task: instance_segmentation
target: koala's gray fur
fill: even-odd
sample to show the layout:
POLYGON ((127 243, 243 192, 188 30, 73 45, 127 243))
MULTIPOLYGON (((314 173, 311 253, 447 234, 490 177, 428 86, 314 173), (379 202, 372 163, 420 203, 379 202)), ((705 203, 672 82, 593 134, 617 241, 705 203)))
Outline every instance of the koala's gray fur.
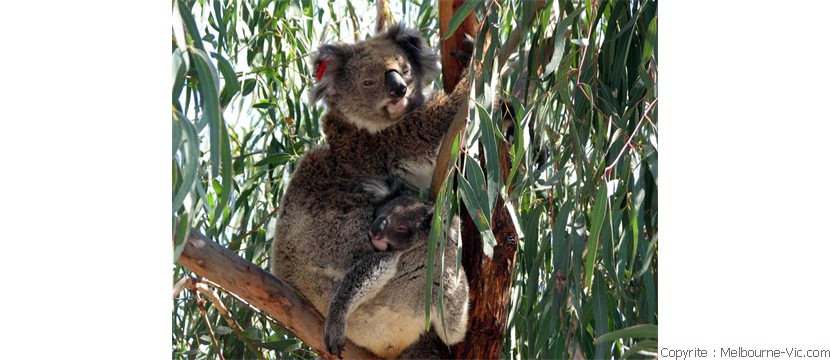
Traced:
MULTIPOLYGON (((469 95, 467 79, 463 79, 452 94, 439 94, 426 101, 421 89, 437 72, 437 56, 417 33, 397 25, 376 37, 353 44, 331 44, 322 46, 314 62, 314 74, 319 76, 312 98, 324 100, 328 108, 321 121, 328 144, 308 151, 299 164, 282 199, 271 260, 273 273, 291 285, 303 295, 323 314, 329 314, 329 305, 346 272, 364 257, 374 252, 368 234, 376 203, 388 193, 382 184, 388 179, 398 179, 416 189, 427 189, 432 175, 437 149, 454 115, 469 95), (399 81, 405 82, 405 96, 396 98, 387 88, 389 74, 399 81)), ((417 247, 400 255, 396 273, 375 295, 356 307, 348 318, 346 336, 355 343, 382 357, 395 358, 424 332, 424 315, 426 247, 417 247)), ((443 281, 447 333, 437 332, 445 344, 455 344, 463 339, 467 321, 468 289, 464 273, 449 265, 441 272, 441 261, 438 257, 435 268, 436 280, 432 294, 438 294, 439 281, 443 281)), ((455 264, 455 247, 445 250, 444 264, 455 264)), ((431 316, 433 328, 443 329, 439 316, 431 316)), ((438 314, 437 306, 433 305, 432 313, 438 314)))
MULTIPOLYGON (((419 251, 425 260, 433 215, 433 204, 423 202, 415 195, 401 195, 380 206, 370 231, 370 236, 373 244, 378 252, 364 256, 348 271, 340 285, 331 303, 325 326, 324 341, 329 352, 336 355, 340 354, 345 343, 346 321, 353 310, 376 295, 398 273, 400 257, 407 251, 419 251)), ((455 302, 446 307, 456 313, 445 313, 445 318, 456 319, 466 318, 466 309, 461 302, 466 303, 467 299, 466 277, 462 275, 459 296, 449 300, 455 302)), ((452 247, 447 250, 456 251, 460 222, 456 215, 448 232, 447 244, 452 247)), ((466 329, 466 320, 447 324, 452 329, 446 329, 447 333, 463 333, 466 329)), ((425 317, 424 295, 411 300, 420 301, 420 305, 413 308, 421 318, 425 317)), ((438 293, 432 292, 432 303, 438 303, 438 293)), ((437 333, 445 329, 435 329, 437 333)))

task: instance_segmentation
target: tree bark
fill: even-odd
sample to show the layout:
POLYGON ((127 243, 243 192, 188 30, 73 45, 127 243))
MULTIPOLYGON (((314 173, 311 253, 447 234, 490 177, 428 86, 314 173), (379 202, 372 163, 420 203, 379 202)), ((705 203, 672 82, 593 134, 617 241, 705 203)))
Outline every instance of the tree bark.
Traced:
MULTIPOLYGON (((282 281, 258 266, 242 258, 192 229, 188 240, 178 262, 200 276, 208 279, 260 309, 266 312, 279 321, 281 326, 290 331, 323 358, 333 360, 338 358, 326 352, 322 337, 323 333, 324 319, 307 300, 282 281)), ((348 339, 342 355, 344 359, 377 359, 378 357, 352 343, 348 339)))

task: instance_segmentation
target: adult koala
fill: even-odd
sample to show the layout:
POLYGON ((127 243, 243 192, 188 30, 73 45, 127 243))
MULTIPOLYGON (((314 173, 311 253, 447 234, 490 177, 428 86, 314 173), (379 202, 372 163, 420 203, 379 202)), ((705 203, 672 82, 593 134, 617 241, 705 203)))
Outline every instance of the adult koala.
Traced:
MULTIPOLYGON (((415 31, 394 24, 387 30, 370 39, 353 44, 327 44, 320 47, 313 66, 317 82, 312 95, 313 102, 322 99, 328 107, 321 121, 327 144, 308 151, 300 161, 282 199, 271 260, 272 272, 300 292, 323 314, 328 314, 331 301, 344 276, 357 261, 374 251, 368 234, 373 221, 376 204, 388 195, 387 179, 396 179, 415 189, 426 189, 430 183, 439 144, 458 109, 469 96, 468 81, 462 78, 453 94, 437 94, 426 101, 422 87, 438 73, 437 55, 415 31)), ((382 357, 395 358, 424 333, 425 268, 427 259, 423 252, 411 251, 401 255, 396 274, 380 289, 366 298, 348 317, 346 335, 348 339, 382 357)), ((464 271, 447 265, 441 274, 440 257, 436 262, 431 323, 444 344, 455 344, 463 339, 467 324, 468 288, 464 271), (436 304, 441 278, 444 286, 445 324, 441 323, 436 304)), ((455 249, 446 249, 444 263, 455 264, 455 249)))

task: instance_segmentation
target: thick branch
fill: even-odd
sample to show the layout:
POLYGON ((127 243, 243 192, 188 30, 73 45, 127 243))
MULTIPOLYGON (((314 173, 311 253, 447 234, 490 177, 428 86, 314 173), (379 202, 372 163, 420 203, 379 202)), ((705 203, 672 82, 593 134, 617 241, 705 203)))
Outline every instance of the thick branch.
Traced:
MULTIPOLYGON (((235 254, 224 247, 208 239, 193 229, 178 262, 200 276, 209 279, 226 290, 242 298, 271 315, 296 336, 323 358, 333 360, 338 358, 326 352, 322 338, 324 319, 309 302, 286 284, 261 268, 235 254)), ((343 358, 377 359, 377 357, 347 340, 343 354, 343 358)))

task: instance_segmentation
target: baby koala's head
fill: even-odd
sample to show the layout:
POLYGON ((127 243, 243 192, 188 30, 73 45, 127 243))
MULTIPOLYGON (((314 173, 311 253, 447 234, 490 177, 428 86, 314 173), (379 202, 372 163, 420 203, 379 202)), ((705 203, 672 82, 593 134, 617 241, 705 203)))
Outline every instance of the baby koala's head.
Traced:
POLYGON ((433 214, 433 204, 422 201, 415 195, 406 194, 395 197, 379 207, 376 212, 376 217, 369 231, 370 240, 375 249, 379 251, 403 251, 428 241, 433 214))

